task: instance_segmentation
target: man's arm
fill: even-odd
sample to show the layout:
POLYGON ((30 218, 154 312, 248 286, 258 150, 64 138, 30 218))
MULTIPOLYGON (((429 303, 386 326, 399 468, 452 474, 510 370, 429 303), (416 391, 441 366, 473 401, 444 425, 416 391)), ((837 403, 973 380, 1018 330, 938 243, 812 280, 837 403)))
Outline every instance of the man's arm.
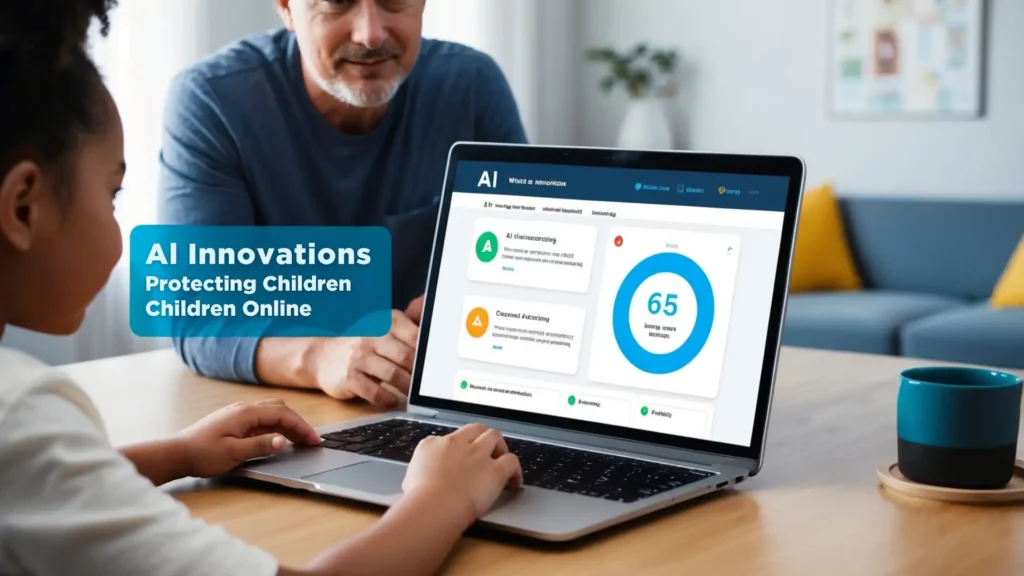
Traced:
MULTIPOLYGON (((167 224, 184 225, 233 225, 250 226, 255 223, 253 204, 245 179, 243 161, 230 129, 220 112, 220 106, 205 80, 195 73, 185 72, 174 79, 168 95, 164 118, 163 142, 160 157, 160 221, 167 224)), ((189 368, 198 373, 213 378, 250 383, 263 382, 280 386, 318 388, 306 367, 313 339, 188 337, 189 325, 186 320, 171 341, 179 355, 189 368)))
MULTIPOLYGON (((195 72, 185 72, 175 78, 169 91, 164 116, 163 142, 160 157, 159 196, 159 221, 166 224, 183 225, 253 225, 255 220, 252 202, 245 180, 242 159, 230 130, 221 114, 219 105, 205 80, 195 72)), ((189 325, 185 321, 172 341, 180 357, 193 371, 209 377, 246 382, 256 382, 255 357, 258 338, 224 338, 188 337, 189 325)))
POLYGON ((160 154, 159 202, 159 219, 169 224, 194 225, 253 225, 255 220, 253 205, 245 180, 243 162, 235 140, 205 79, 192 72, 183 72, 172 81, 165 106, 162 146, 160 154))
POLYGON ((482 55, 481 62, 476 76, 477 80, 476 141, 516 144, 526 144, 527 140, 520 113, 510 86, 499 66, 490 56, 482 55))
MULTIPOLYGON (((344 399, 360 397, 380 406, 395 406, 400 399, 380 385, 385 382, 402 393, 407 392, 417 333, 416 325, 405 315, 395 311, 389 336, 376 339, 344 338, 211 338, 210 320, 203 320, 202 327, 186 318, 177 320, 172 341, 181 358, 193 371, 212 378, 291 387, 321 389, 332 396, 344 399), (202 336, 188 337, 194 328, 202 328, 202 336)), ((160 158, 160 221, 167 224, 188 225, 254 225, 255 215, 251 193, 245 178, 244 163, 229 125, 223 117, 215 96, 204 79, 194 72, 187 72, 177 77, 172 84, 165 111, 163 145, 160 158)))

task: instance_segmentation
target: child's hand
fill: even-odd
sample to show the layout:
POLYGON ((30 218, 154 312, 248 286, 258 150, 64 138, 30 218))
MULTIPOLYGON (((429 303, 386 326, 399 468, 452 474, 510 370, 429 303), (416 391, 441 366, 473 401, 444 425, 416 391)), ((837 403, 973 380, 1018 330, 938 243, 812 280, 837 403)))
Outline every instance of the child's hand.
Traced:
POLYGON ((425 438, 417 447, 407 470, 402 489, 407 494, 426 494, 441 508, 455 506, 464 513, 467 526, 488 511, 507 484, 516 487, 522 486, 522 471, 517 457, 509 452, 506 444, 499 431, 487 428, 481 424, 470 424, 447 436, 433 436, 425 438))
POLYGON ((181 432, 174 439, 182 451, 188 476, 207 477, 225 473, 252 458, 272 455, 281 451, 286 445, 286 438, 294 443, 315 446, 320 444, 320 438, 311 426, 281 400, 273 399, 251 404, 239 402, 212 413, 181 432))

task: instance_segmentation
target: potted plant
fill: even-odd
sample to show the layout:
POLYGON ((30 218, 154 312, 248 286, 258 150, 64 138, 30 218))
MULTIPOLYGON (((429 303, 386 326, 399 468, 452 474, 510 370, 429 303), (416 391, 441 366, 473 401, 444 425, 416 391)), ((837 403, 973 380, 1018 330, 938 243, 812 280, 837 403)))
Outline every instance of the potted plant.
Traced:
POLYGON ((625 52, 619 52, 612 48, 597 48, 587 51, 588 60, 607 64, 608 72, 600 81, 601 90, 607 94, 621 85, 629 96, 629 102, 625 117, 619 132, 618 145, 623 148, 646 149, 669 149, 673 147, 672 133, 662 105, 663 100, 675 96, 677 89, 675 78, 678 56, 675 49, 652 49, 645 43, 640 43, 625 52))

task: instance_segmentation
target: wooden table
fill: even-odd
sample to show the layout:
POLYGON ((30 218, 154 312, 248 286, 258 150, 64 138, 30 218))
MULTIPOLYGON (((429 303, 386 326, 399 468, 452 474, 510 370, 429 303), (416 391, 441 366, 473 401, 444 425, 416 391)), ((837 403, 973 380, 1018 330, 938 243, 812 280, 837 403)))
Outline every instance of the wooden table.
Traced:
MULTIPOLYGON (((786 348, 783 353, 768 437, 766 464, 761 474, 737 489, 691 503, 569 545, 544 545, 492 537, 464 537, 446 564, 446 573, 511 575, 678 574, 967 574, 988 575, 1024 573, 1024 507, 971 507, 905 499, 880 489, 874 472, 878 466, 896 460, 895 405, 899 371, 913 365, 933 364, 906 359, 786 348)), ((216 382, 192 375, 169 350, 64 367, 89 392, 106 420, 112 441, 118 445, 167 436, 220 406, 239 400, 282 397, 315 426, 368 414, 370 407, 338 402, 318 394, 216 382)), ((364 529, 379 517, 378 509, 294 492, 194 482, 174 493, 194 514, 274 553, 284 564, 301 565, 340 539, 364 529)))

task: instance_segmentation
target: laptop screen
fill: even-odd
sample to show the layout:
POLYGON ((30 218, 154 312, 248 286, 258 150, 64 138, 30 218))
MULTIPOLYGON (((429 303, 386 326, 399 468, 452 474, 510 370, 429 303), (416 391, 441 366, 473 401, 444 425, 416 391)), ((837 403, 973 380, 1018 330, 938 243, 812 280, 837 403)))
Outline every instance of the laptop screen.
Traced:
POLYGON ((441 257, 434 262, 429 338, 422 356, 419 396, 748 447, 751 441, 779 263, 790 178, 785 176, 595 166, 460 160, 449 166, 450 207, 440 235, 441 257))

